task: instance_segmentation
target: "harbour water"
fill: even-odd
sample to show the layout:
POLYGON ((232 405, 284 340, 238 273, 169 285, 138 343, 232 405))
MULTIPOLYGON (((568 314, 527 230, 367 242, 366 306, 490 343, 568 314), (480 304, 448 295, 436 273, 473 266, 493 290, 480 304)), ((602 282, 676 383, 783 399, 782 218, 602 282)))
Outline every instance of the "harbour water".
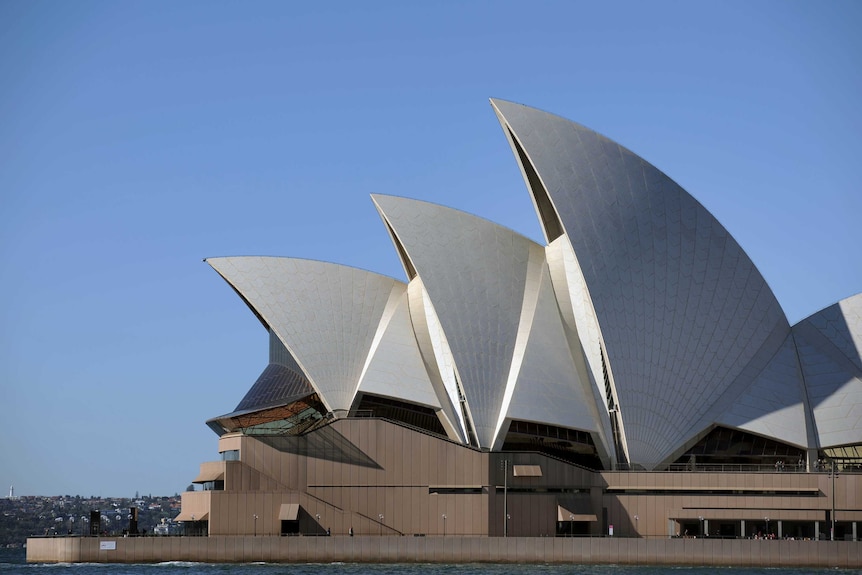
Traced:
POLYGON ((675 575, 709 575, 716 572, 725 575, 777 575, 783 573, 794 575, 862 575, 862 570, 814 569, 772 569, 693 567, 618 566, 612 565, 528 565, 506 564, 372 564, 350 563, 284 564, 250 563, 246 564, 219 564, 176 562, 148 564, 26 564, 24 549, 0 549, 0 575, 40 575, 57 574, 60 570, 76 575, 218 575, 223 574, 252 575, 659 575, 667 573, 675 575))

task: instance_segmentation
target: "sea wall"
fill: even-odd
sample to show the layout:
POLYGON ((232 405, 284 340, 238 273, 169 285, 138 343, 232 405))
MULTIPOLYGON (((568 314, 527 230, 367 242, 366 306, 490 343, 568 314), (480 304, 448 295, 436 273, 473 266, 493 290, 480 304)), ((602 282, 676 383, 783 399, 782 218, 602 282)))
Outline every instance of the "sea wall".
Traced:
POLYGON ((207 537, 90 538, 72 537, 32 538, 27 540, 27 561, 33 563, 148 563, 170 561, 213 562, 253 562, 294 563, 317 562, 417 563, 540 563, 744 566, 781 568, 786 567, 862 568, 862 542, 781 540, 705 539, 459 537, 288 537, 212 536, 207 537))

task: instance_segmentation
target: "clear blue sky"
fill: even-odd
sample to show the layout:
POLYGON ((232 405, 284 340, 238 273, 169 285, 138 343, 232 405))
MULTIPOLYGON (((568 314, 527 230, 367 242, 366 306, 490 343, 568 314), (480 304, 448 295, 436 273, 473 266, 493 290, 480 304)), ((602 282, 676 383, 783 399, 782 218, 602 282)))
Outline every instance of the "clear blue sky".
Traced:
POLYGON ((674 178, 719 218, 757 264, 793 323, 862 289, 862 193, 859 176, 862 151, 862 3, 857 1, 601 2, 120 2, 0 0, 0 411, 0 496, 14 483, 17 494, 125 495, 179 493, 197 475, 199 462, 217 459, 217 437, 203 422, 233 409, 267 363, 267 335, 250 311, 201 258, 230 255, 282 255, 339 262, 404 279, 403 271, 368 194, 392 194, 432 201, 478 214, 541 241, 539 227, 521 176, 487 98, 498 97, 545 109, 584 124, 627 146, 674 178))

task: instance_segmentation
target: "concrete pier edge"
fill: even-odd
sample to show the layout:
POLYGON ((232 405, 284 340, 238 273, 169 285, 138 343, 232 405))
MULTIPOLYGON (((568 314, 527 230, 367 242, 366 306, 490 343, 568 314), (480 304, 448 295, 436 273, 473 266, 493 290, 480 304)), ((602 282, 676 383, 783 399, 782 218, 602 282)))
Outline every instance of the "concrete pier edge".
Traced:
POLYGON ((269 562, 274 563, 482 563, 659 565, 670 566, 862 568, 862 542, 841 541, 717 539, 570 538, 470 537, 380 537, 368 536, 346 537, 211 536, 207 537, 167 537, 131 538, 63 537, 31 538, 27 540, 27 563, 152 563, 174 561, 213 563, 269 562))

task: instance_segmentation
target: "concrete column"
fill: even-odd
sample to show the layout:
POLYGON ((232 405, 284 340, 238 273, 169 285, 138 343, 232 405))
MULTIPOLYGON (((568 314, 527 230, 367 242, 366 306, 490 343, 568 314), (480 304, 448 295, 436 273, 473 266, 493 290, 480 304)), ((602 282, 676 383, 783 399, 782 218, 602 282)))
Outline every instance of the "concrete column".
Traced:
POLYGON ((782 520, 777 520, 777 538, 782 540, 783 536, 783 524, 782 520))
MULTIPOLYGON (((677 534, 675 530, 676 522, 676 521, 672 519, 668 519, 668 536, 672 538, 673 537, 677 534)), ((855 522, 854 525, 855 527, 855 522)))
POLYGON ((851 525, 852 525, 852 535, 853 541, 857 541, 859 540, 857 534, 857 522, 853 521, 851 525))
POLYGON ((703 537, 708 537, 709 535, 709 520, 705 518, 703 521, 703 537))
POLYGON ((740 535, 743 537, 747 537, 745 522, 745 520, 741 520, 740 523, 740 530, 741 528, 740 535))
POLYGON ((819 541, 820 537, 820 528, 819 521, 816 521, 814 527, 814 539, 819 541))

